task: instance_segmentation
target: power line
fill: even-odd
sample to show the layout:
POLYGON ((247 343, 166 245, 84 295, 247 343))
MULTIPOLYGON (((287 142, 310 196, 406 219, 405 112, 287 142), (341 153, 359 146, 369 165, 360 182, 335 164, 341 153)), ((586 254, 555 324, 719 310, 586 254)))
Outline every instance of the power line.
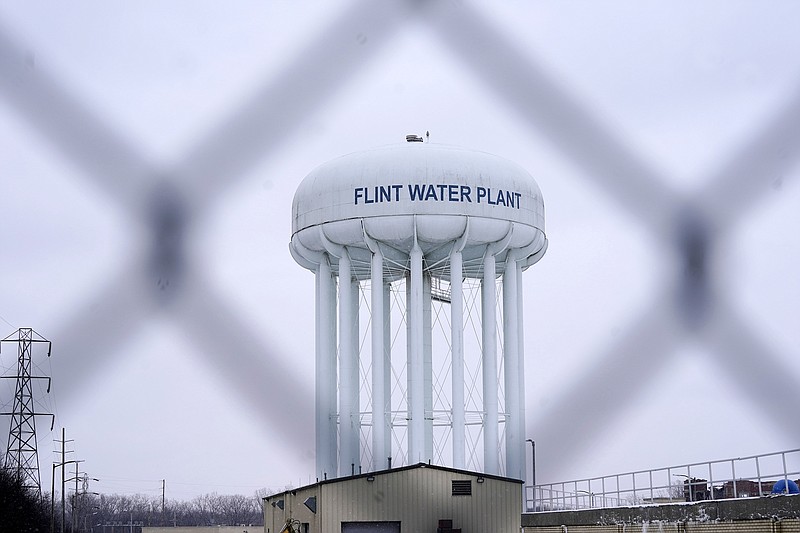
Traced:
POLYGON ((11 327, 13 328, 16 327, 12 324, 1 315, 0 316, 0 320, 1 320, 11 327))

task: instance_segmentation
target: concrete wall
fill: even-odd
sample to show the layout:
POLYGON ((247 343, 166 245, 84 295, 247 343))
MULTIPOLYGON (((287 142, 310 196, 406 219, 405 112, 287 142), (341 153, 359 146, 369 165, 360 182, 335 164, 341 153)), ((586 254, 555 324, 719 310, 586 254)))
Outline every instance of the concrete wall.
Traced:
MULTIPOLYGON (((205 526, 201 527, 142 527, 142 533, 262 533, 264 530, 264 526, 205 526)), ((117 526, 116 531, 122 533, 128 531, 127 527, 121 526, 117 526)), ((139 529, 138 527, 134 526, 134 529, 139 529)), ((110 533, 111 529, 109 526, 108 530, 110 533)), ((99 532, 99 529, 94 530, 99 532)))
POLYGON ((626 525, 625 532, 635 532, 646 530, 651 532, 664 531, 775 531, 800 531, 800 495, 784 495, 771 497, 748 498, 646 506, 572 511, 557 511, 523 514, 522 525, 527 533, 548 533, 556 530, 562 533, 566 530, 573 533, 588 532, 622 531, 618 526, 626 525))
POLYGON ((737 522, 701 523, 696 522, 678 523, 668 523, 654 522, 642 524, 625 524, 601 526, 552 526, 534 529, 538 533, 800 533, 800 519, 787 519, 785 520, 758 520, 737 522))

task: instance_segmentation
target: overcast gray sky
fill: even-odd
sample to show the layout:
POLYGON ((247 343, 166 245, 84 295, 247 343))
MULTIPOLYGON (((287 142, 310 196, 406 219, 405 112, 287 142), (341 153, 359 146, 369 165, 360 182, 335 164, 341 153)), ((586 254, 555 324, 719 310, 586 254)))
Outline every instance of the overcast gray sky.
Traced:
MULTIPOLYGON (((53 343, 52 361, 40 363, 55 381, 46 407, 57 412, 55 435, 40 428, 42 483, 49 488, 51 441, 63 426, 82 468, 99 479, 92 491, 160 493, 163 478, 170 498, 188 498, 203 492, 244 493, 307 483, 313 473, 313 276, 294 263, 288 252, 291 198, 302 178, 317 165, 345 153, 402 141, 407 133, 431 132, 431 141, 487 151, 519 163, 535 177, 544 194, 549 251, 524 277, 528 433, 537 443, 537 481, 546 482, 783 450, 800 446, 794 395, 800 376, 800 183, 797 179, 800 141, 800 6, 794 2, 399 2, 365 2, 3 2, 0 14, 0 332, 30 326, 53 343), (687 256, 701 262, 700 274, 686 275, 687 256)), ((2 366, 14 366, 14 347, 3 346, 2 366)), ((0 400, 8 406, 14 391, 4 382, 0 400)))

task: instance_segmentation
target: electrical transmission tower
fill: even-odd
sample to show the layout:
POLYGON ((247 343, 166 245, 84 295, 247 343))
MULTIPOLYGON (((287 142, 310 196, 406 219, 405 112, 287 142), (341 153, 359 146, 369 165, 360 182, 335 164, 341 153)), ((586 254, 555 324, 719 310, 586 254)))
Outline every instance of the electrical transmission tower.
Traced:
POLYGON ((0 413, 11 417, 7 449, 5 459, 5 467, 16 473, 25 488, 35 490, 37 494, 41 495, 35 416, 51 416, 51 432, 54 424, 54 415, 49 413, 36 412, 32 383, 36 379, 47 379, 47 393, 50 393, 50 377, 32 375, 32 363, 33 347, 38 343, 44 343, 49 358, 51 343, 30 328, 21 328, 0 342, 0 347, 5 343, 15 342, 18 346, 18 357, 17 372, 15 376, 1 376, 5 378, 16 378, 16 385, 12 411, 0 413))

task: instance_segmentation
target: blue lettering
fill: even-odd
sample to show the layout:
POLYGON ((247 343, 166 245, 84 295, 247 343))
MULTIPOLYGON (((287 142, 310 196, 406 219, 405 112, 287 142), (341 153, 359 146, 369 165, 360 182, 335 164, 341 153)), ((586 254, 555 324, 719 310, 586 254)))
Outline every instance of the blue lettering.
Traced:
POLYGON ((436 193, 436 191, 433 185, 428 185, 427 188, 427 192, 425 196, 426 201, 431 199, 436 200, 438 200, 436 193))
MULTIPOLYGON (((490 205, 498 205, 511 208, 521 209, 522 194, 518 192, 507 190, 478 186, 474 188, 468 185, 452 184, 432 184, 417 183, 406 185, 410 201, 423 201, 474 202, 479 204, 484 202, 490 205)), ((398 184, 376 185, 372 187, 354 187, 354 205, 392 202, 399 202, 404 185, 398 184)))
POLYGON ((456 185, 449 185, 447 186, 448 192, 448 201, 453 202, 457 202, 459 201, 458 196, 458 186, 456 185))
POLYGON ((412 201, 423 200, 423 196, 425 188, 421 185, 417 184, 409 184, 408 187, 410 197, 412 201))

